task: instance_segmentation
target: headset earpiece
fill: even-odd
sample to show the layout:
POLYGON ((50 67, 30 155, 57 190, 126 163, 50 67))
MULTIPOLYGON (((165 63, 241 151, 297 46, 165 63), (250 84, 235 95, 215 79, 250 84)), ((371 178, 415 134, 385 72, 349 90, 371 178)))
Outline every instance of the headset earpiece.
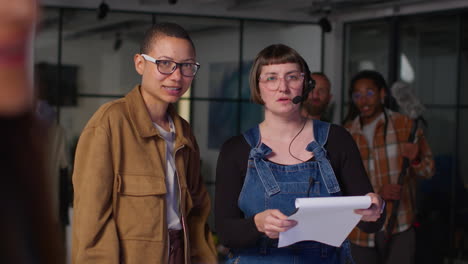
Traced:
POLYGON ((301 96, 297 96, 293 98, 292 102, 295 104, 301 103, 302 102, 307 99, 309 93, 314 89, 315 85, 315 80, 309 77, 309 80, 307 81, 307 85, 304 86, 303 92, 301 96))
POLYGON ((306 99, 308 94, 309 93, 314 89, 315 85, 315 80, 311 78, 310 78, 304 91, 303 94, 303 95, 306 99))
POLYGON ((309 83, 309 88, 308 86, 310 92, 311 91, 315 88, 316 83, 314 79, 310 78, 309 83))

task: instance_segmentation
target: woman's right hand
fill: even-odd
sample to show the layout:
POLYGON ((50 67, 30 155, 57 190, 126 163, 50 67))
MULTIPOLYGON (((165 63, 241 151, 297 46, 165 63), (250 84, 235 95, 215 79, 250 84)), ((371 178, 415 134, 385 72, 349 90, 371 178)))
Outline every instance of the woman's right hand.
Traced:
POLYGON ((254 221, 258 230, 266 234, 266 236, 272 239, 275 239, 279 237, 279 232, 284 232, 295 226, 297 222, 293 220, 287 220, 287 216, 282 213, 276 209, 269 209, 259 213, 254 216, 254 221))

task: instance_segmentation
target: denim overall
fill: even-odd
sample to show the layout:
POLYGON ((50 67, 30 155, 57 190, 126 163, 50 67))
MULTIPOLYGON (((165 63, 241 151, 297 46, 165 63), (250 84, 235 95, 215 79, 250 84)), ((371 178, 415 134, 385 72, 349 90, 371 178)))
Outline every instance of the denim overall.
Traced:
MULTIPOLYGON (((293 165, 282 165, 270 162, 264 158, 273 151, 261 142, 258 125, 242 134, 251 147, 245 181, 239 197, 238 203, 246 218, 251 218, 256 214, 268 209, 279 209, 284 215, 292 215, 295 211, 295 199, 303 197, 341 196, 340 188, 331 165, 328 159, 324 146, 327 141, 330 125, 329 123, 313 120, 313 125, 315 140, 307 145, 306 150, 314 153, 315 160, 293 165)), ((254 248, 231 249, 230 258, 227 263, 328 263, 353 263, 351 256, 349 243, 347 240, 338 248, 314 241, 307 241, 299 242, 287 247, 277 248, 278 241, 263 236, 254 248)))

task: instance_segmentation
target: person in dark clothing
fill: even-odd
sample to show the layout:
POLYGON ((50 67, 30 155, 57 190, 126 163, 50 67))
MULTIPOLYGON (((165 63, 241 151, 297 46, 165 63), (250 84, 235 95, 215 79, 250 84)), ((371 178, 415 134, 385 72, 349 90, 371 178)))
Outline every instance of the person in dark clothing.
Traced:
POLYGON ((251 93, 253 101, 263 105, 265 110, 265 118, 263 122, 239 136, 235 136, 224 143, 221 149, 217 165, 215 208, 215 219, 216 229, 221 243, 231 249, 228 263, 233 263, 240 258, 246 263, 291 263, 295 261, 312 263, 341 263, 352 261, 348 241, 338 248, 313 241, 303 241, 281 249, 277 246, 279 234, 295 226, 296 222, 286 219, 294 211, 294 198, 305 197, 367 195, 371 197, 372 204, 369 209, 355 210, 362 215, 362 221, 357 225, 367 232, 375 232, 381 229, 385 217, 381 217, 384 201, 374 192, 368 179, 357 148, 350 135, 344 128, 321 121, 304 118, 301 114, 301 102, 313 87, 308 67, 304 60, 293 48, 280 44, 268 46, 258 54, 254 62, 250 76, 251 93))

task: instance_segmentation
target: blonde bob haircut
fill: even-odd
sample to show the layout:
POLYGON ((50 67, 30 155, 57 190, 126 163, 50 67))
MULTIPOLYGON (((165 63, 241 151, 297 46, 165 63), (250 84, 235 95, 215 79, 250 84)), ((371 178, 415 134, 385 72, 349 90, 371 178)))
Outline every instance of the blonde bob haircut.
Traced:
POLYGON ((290 47, 283 44, 274 44, 265 48, 259 52, 254 61, 250 72, 249 83, 250 84, 251 98, 252 101, 258 104, 265 105, 261 97, 259 87, 259 79, 261 71, 263 66, 269 65, 289 63, 297 63, 300 69, 304 74, 304 84, 303 89, 302 96, 307 96, 307 94, 312 88, 306 89, 308 85, 312 82, 311 80, 309 67, 301 55, 297 51, 290 47))

